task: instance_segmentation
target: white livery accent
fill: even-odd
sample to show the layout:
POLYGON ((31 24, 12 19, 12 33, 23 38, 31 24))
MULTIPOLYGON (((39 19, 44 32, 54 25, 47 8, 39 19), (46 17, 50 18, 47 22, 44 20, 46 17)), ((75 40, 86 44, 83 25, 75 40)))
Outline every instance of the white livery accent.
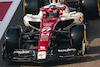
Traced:
POLYGON ((37 59, 46 59, 46 51, 40 51, 39 53, 38 51, 37 59))

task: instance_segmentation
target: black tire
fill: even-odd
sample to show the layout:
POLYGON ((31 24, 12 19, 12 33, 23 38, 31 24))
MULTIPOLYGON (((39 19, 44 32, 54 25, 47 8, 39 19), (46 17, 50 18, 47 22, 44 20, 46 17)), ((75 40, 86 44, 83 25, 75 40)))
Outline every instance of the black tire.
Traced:
POLYGON ((76 25, 71 28, 71 35, 72 43, 73 47, 77 49, 77 50, 81 50, 82 46, 82 41, 84 37, 84 25, 80 24, 78 25, 76 25))
POLYGON ((39 12, 39 8, 41 7, 40 0, 24 0, 23 5, 23 10, 25 14, 38 14, 39 12))
POLYGON ((99 10, 98 9, 97 0, 83 0, 82 7, 82 12, 84 13, 85 19, 95 19, 99 17, 99 10))
POLYGON ((20 49, 21 47, 21 30, 17 27, 12 27, 14 28, 9 28, 6 33, 6 46, 7 54, 12 52, 16 49, 20 49))

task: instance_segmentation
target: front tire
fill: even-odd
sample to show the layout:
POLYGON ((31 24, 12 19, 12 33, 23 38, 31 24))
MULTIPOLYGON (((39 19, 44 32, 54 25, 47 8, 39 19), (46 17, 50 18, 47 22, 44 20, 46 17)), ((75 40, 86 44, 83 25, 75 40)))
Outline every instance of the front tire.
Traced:
POLYGON ((78 50, 81 50, 83 52, 81 53, 84 57, 84 53, 86 53, 89 49, 89 44, 87 39, 87 35, 86 28, 87 30, 86 25, 82 24, 78 24, 80 25, 76 25, 72 27, 71 32, 72 46, 78 50))
POLYGON ((21 35, 22 33, 20 28, 18 27, 12 27, 14 28, 9 28, 7 31, 5 36, 6 38, 5 47, 6 45, 7 54, 11 53, 12 52, 16 49, 20 49, 21 47, 21 35))
POLYGON ((72 43, 73 47, 77 49, 77 50, 81 50, 82 48, 82 41, 84 37, 84 25, 82 24, 78 24, 80 25, 76 25, 72 27, 71 31, 71 35, 72 43))

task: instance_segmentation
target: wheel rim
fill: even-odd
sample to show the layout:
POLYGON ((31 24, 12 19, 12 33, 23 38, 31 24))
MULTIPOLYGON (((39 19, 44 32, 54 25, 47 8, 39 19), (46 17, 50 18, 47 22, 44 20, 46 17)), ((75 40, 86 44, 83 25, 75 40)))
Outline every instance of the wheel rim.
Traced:
POLYGON ((100 7, 99 4, 100 6, 99 2, 100 4, 99 0, 97 0, 97 3, 99 14, 100 17, 100 7))
POLYGON ((25 0, 23 2, 23 11, 25 15, 25 0))

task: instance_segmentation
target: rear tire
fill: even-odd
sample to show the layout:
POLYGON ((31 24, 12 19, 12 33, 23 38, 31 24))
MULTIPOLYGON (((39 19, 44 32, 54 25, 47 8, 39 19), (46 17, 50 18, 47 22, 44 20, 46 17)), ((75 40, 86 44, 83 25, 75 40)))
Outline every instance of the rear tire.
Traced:
POLYGON ((86 20, 87 19, 95 19, 99 17, 99 12, 97 2, 97 0, 83 0, 82 6, 82 10, 84 14, 86 20))
POLYGON ((41 7, 40 0, 24 0, 23 5, 23 10, 25 14, 38 14, 39 12, 39 8, 41 7))

